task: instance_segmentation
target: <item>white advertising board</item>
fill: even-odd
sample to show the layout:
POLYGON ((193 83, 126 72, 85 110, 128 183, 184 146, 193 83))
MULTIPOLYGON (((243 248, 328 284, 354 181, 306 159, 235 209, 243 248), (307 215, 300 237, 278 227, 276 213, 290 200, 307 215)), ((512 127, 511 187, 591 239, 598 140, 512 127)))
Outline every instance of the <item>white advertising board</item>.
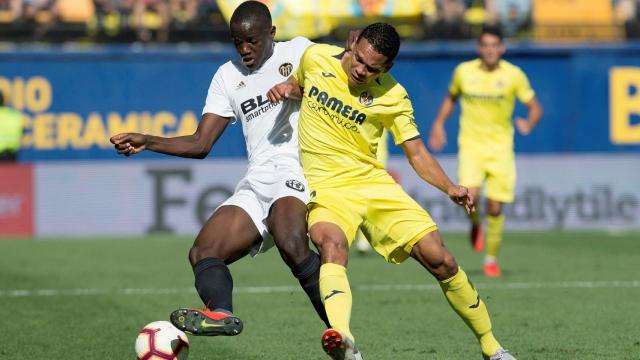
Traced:
MULTIPOLYGON (((119 161, 87 163, 74 162, 40 163, 35 165, 34 175, 35 191, 34 198, 35 236, 89 236, 142 235, 155 232, 165 232, 179 234, 196 234, 215 208, 230 195, 246 170, 246 160, 188 160, 146 161, 123 159, 119 161)), ((507 219, 506 226, 509 230, 587 229, 640 229, 640 160, 636 154, 612 155, 519 155, 517 159, 518 175, 516 201, 506 208, 507 219)), ((464 211, 451 203, 447 197, 418 178, 403 157, 391 157, 388 168, 397 175, 404 188, 431 214, 443 231, 467 229, 464 211)), ((456 177, 456 157, 444 156, 438 159, 454 181, 456 177)))

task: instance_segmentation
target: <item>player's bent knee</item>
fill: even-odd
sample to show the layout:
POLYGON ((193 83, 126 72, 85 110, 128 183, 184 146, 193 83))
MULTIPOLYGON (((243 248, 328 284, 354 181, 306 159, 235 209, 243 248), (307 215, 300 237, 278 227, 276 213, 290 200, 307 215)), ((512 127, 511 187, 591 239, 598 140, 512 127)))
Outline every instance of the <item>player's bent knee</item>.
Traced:
POLYGON ((451 254, 447 252, 444 256, 444 257, 442 265, 442 270, 446 278, 449 278, 455 275, 458 271, 458 265, 455 259, 451 254))
POLYGON ((318 245, 321 255, 324 262, 328 262, 340 264, 346 263, 346 260, 348 251, 347 246, 344 242, 333 239, 325 239, 318 245))
POLYGON ((224 255, 215 246, 211 246, 193 245, 189 252, 189 259, 191 264, 194 265, 201 260, 207 258, 217 258, 225 260, 228 256, 224 255))
POLYGON ((278 248, 286 263, 291 266, 295 266, 304 260, 308 255, 310 251, 306 235, 303 237, 299 235, 292 235, 282 239, 275 239, 276 245, 278 248))

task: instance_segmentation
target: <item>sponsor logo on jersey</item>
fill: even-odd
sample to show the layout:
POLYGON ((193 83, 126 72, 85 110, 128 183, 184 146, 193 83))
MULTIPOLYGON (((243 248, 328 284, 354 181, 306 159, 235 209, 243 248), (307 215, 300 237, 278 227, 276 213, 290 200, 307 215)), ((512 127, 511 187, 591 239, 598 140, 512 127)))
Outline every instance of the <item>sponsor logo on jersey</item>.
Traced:
POLYGON ((286 186, 292 189, 300 192, 304 192, 305 188, 304 184, 303 184, 299 181, 292 179, 288 180, 285 183, 286 186))
POLYGON ((308 93, 308 97, 314 100, 318 103, 322 105, 322 108, 316 104, 309 106, 318 112, 323 111, 334 120, 340 116, 345 119, 351 120, 360 125, 366 120, 366 114, 357 109, 353 109, 350 105, 345 105, 342 100, 330 96, 327 92, 319 90, 316 86, 312 86, 308 93))
POLYGON ((332 73, 328 73, 322 72, 322 76, 328 78, 336 78, 336 76, 332 73))
POLYGON ((372 105, 373 101, 373 95, 368 93, 369 92, 365 91, 361 93, 358 99, 361 104, 365 106, 369 106, 372 105))
POLYGON ((504 95, 500 94, 496 95, 488 94, 479 94, 467 93, 463 93, 462 96, 465 100, 467 100, 485 103, 489 103, 503 101, 507 98, 504 95))
POLYGON ((278 70, 281 76, 282 75, 284 77, 288 77, 291 73, 293 69, 293 65, 290 63, 284 63, 280 65, 278 70))
POLYGON ((242 112, 245 116, 246 120, 249 121, 265 113, 272 108, 278 105, 277 103, 271 103, 266 96, 258 95, 257 97, 246 100, 241 103, 240 106, 242 112))

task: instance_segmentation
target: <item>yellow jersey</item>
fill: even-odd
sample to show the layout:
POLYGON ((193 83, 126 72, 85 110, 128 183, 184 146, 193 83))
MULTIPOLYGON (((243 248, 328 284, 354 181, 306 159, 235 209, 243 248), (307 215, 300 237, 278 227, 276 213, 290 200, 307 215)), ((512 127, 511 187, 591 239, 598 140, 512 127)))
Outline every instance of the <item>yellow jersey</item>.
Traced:
POLYGON ((529 102, 535 95, 524 72, 518 67, 504 60, 500 60, 497 68, 490 72, 480 69, 481 59, 476 59, 462 63, 456 67, 449 89, 450 94, 461 98, 461 105, 460 128, 458 139, 458 147, 467 147, 480 152, 495 152, 513 150, 513 137, 514 131, 512 117, 516 97, 523 103, 529 102))
POLYGON ((319 44, 308 47, 294 76, 303 90, 299 121, 299 138, 301 162, 308 182, 312 188, 318 184, 323 186, 357 182, 385 174, 384 166, 376 157, 377 150, 384 128, 388 129, 397 145, 419 136, 413 113, 413 108, 406 91, 389 73, 383 73, 368 84, 352 88, 348 84, 348 77, 340 64, 345 49, 330 45, 319 44))

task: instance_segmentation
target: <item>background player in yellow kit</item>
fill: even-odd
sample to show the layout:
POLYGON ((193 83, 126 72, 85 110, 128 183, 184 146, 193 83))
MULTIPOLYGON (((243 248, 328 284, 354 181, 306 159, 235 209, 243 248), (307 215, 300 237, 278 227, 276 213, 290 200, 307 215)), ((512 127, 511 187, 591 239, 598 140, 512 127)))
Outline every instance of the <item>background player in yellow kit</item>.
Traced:
POLYGON ((272 102, 302 98, 299 125, 299 139, 301 160, 311 193, 308 218, 310 236, 321 252, 320 290, 331 326, 322 336, 323 349, 334 359, 361 359, 362 355, 355 346, 354 338, 349 328, 352 300, 346 269, 349 248, 357 229, 361 228, 374 249, 390 263, 400 263, 412 256, 437 279, 449 303, 473 331, 480 343, 483 356, 488 359, 513 359, 494 338, 486 306, 450 252, 443 246, 437 226, 431 218, 392 178, 376 158, 377 147, 384 127, 390 131, 396 144, 401 145, 409 161, 419 176, 448 195, 452 200, 470 212, 474 211, 474 203, 466 188, 453 184, 424 146, 415 122, 412 105, 405 90, 388 72, 399 49, 400 39, 392 25, 377 23, 365 27, 351 51, 328 45, 314 45, 307 49, 294 76, 270 89, 268 96, 272 102))
MULTIPOLYGON (((453 111, 457 99, 461 97, 460 131, 458 137, 458 168, 459 182, 468 188, 474 199, 478 199, 483 183, 486 183, 485 194, 487 201, 487 245, 484 269, 485 276, 496 277, 502 275, 496 259, 502 239, 504 219, 503 204, 513 202, 516 177, 515 160, 513 142, 513 128, 512 115, 516 96, 528 109, 528 119, 516 118, 515 123, 521 135, 528 135, 540 120, 542 113, 542 108, 538 102, 526 76, 520 68, 502 59, 505 49, 500 29, 486 27, 480 36, 477 51, 480 58, 459 64, 455 69, 448 93, 445 97, 432 127, 428 143, 432 150, 439 151, 446 145, 447 139, 443 124, 453 111)), ((481 218, 477 212, 470 216, 471 224, 471 242, 474 250, 481 252, 485 242, 481 218)))

